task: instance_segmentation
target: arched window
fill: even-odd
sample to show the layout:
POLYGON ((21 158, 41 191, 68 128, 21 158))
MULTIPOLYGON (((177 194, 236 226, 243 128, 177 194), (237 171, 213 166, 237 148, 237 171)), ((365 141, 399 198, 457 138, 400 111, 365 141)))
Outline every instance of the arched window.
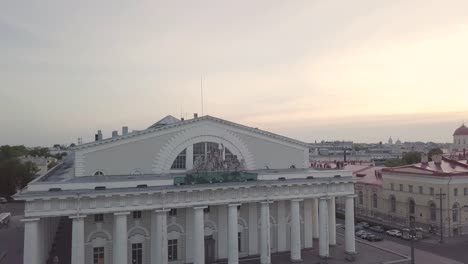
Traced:
POLYGON ((459 212, 458 204, 454 204, 452 208, 452 218, 453 222, 458 222, 458 210, 459 212))
POLYGON ((186 169, 186 149, 184 149, 176 158, 173 162, 171 169, 186 169))
POLYGON ((374 208, 377 208, 378 206, 378 200, 377 195, 375 192, 373 195, 372 203, 374 208))
POLYGON ((410 199, 412 200, 409 200, 409 213, 411 214, 415 214, 415 204, 414 200, 410 199))
POLYGON ((104 175, 103 171, 98 170, 98 172, 97 170, 94 174, 94 176, 100 176, 104 175))
POLYGON ((436 207, 435 203, 432 202, 430 205, 430 217, 431 221, 436 221, 436 207))
POLYGON ((392 195, 390 199, 390 203, 391 207, 390 205, 391 209, 390 207, 391 212, 395 213, 396 211, 396 200, 395 196, 392 195))
POLYGON ((360 190, 358 195, 359 203, 361 206, 363 203, 363 192, 361 191, 360 190))

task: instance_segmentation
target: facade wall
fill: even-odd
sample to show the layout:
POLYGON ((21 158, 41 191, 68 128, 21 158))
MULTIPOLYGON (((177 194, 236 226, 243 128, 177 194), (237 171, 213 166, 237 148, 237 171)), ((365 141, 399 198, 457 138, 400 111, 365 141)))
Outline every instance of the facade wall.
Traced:
POLYGON ((144 174, 152 174, 152 166, 160 149, 166 144, 168 140, 172 137, 173 133, 172 133, 138 141, 125 143, 108 148, 87 153, 84 156, 85 168, 85 175, 92 175, 98 170, 102 171, 107 175, 114 175, 131 174, 132 170, 139 169, 144 174))
MULTIPOLYGON (((356 196, 356 216, 366 217, 385 223, 403 228, 409 227, 409 220, 411 216, 415 218, 416 226, 428 231, 433 227, 438 234, 440 227, 440 200, 437 195, 441 190, 445 195, 442 201, 442 205, 443 231, 445 236, 453 236, 459 234, 468 234, 468 208, 463 206, 468 205, 468 179, 442 179, 435 177, 422 177, 401 176, 394 177, 390 175, 385 175, 382 187, 378 186, 356 183, 355 188, 356 196), (415 205, 414 214, 410 213, 410 200, 414 201, 415 205), (392 211, 391 197, 395 197, 395 212, 392 211), (431 204, 435 205, 435 218, 431 216, 431 204), (373 194, 377 194, 377 207, 374 207, 373 200, 373 194), (454 221, 454 210, 457 215, 457 221, 454 221), (434 188, 434 193, 432 196, 429 188, 434 188), (361 191, 363 196, 362 203, 359 198, 361 191), (411 193, 409 185, 414 187, 411 193), (403 190, 399 191, 401 183, 403 190), (423 187, 421 194, 419 187, 423 187)), ((340 209, 344 209, 344 200, 342 198, 337 202, 340 209)))
MULTIPOLYGON (((114 214, 103 214, 103 222, 95 222, 95 215, 88 215, 85 219, 85 257, 86 263, 93 263, 93 247, 104 247, 105 257, 105 264, 111 264, 113 253, 113 236, 114 214)), ((260 238, 260 207, 257 202, 240 205, 238 221, 238 230, 241 234, 241 247, 238 252, 240 257, 259 254, 260 238), (252 205, 256 211, 255 215, 250 215, 252 205), (252 234, 256 236, 252 239, 252 234)), ((167 227, 168 239, 178 238, 178 260, 169 262, 175 264, 191 262, 194 257, 190 247, 185 240, 191 236, 192 229, 188 226, 194 220, 190 216, 192 208, 178 208, 176 216, 167 215, 167 227)), ((272 252, 290 251, 291 228, 290 221, 290 201, 277 201, 270 206, 270 212, 272 252)), ((228 250, 227 245, 227 205, 209 206, 209 212, 204 214, 205 236, 212 236, 215 241, 215 259, 226 259, 228 250)), ((142 219, 134 219, 132 212, 127 216, 128 258, 130 264, 132 255, 131 248, 131 243, 143 243, 143 263, 150 263, 151 251, 151 211, 141 211, 142 219)), ((304 214, 312 214, 303 210, 303 202, 301 202, 301 235, 304 231, 304 214)), ((304 235, 301 236, 301 248, 304 248, 304 235)))
POLYGON ((303 147, 303 148, 287 146, 274 142, 258 138, 248 135, 237 133, 238 137, 247 145, 254 158, 257 169, 263 169, 267 166, 271 169, 282 169, 291 167, 292 164, 297 168, 305 168, 309 167, 308 160, 309 162, 309 151, 307 147, 303 147))

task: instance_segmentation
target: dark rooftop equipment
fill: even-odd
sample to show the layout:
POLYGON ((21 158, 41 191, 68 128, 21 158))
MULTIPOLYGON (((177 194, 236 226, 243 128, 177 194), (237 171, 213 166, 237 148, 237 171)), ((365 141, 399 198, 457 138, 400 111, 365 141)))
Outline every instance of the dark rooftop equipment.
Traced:
POLYGON ((334 178, 341 178, 341 175, 334 175, 334 178))
POLYGON ((305 178, 310 179, 314 179, 314 176, 308 176, 305 178))
POLYGON ((279 177, 278 180, 280 181, 284 181, 287 179, 284 177, 279 177))
POLYGON ((104 186, 97 186, 96 185, 95 190, 106 190, 106 187, 104 186))
POLYGON ((136 188, 147 188, 148 187, 147 184, 141 184, 136 186, 138 187, 136 188))
POLYGON ((50 187, 49 192, 55 192, 60 191, 63 189, 59 188, 51 188, 50 187))

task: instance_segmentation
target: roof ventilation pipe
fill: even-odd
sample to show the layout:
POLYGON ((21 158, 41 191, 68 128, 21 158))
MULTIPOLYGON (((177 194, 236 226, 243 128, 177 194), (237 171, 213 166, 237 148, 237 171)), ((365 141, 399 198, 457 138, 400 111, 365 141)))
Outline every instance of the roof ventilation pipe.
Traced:
POLYGON ((101 130, 98 130, 96 134, 95 135, 95 141, 100 141, 104 138, 103 137, 101 130))
POLYGON ((122 135, 124 136, 128 134, 128 127, 127 126, 123 126, 122 129, 122 135))
POLYGON ((421 155, 421 163, 426 164, 428 163, 428 155, 424 153, 421 155))

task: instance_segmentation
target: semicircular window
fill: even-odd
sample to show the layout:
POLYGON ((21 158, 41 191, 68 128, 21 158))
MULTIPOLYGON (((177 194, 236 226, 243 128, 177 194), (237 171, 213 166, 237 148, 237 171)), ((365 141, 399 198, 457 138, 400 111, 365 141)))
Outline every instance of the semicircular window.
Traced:
POLYGON ((176 158, 173 162, 171 169, 186 169, 186 149, 184 149, 176 158))

